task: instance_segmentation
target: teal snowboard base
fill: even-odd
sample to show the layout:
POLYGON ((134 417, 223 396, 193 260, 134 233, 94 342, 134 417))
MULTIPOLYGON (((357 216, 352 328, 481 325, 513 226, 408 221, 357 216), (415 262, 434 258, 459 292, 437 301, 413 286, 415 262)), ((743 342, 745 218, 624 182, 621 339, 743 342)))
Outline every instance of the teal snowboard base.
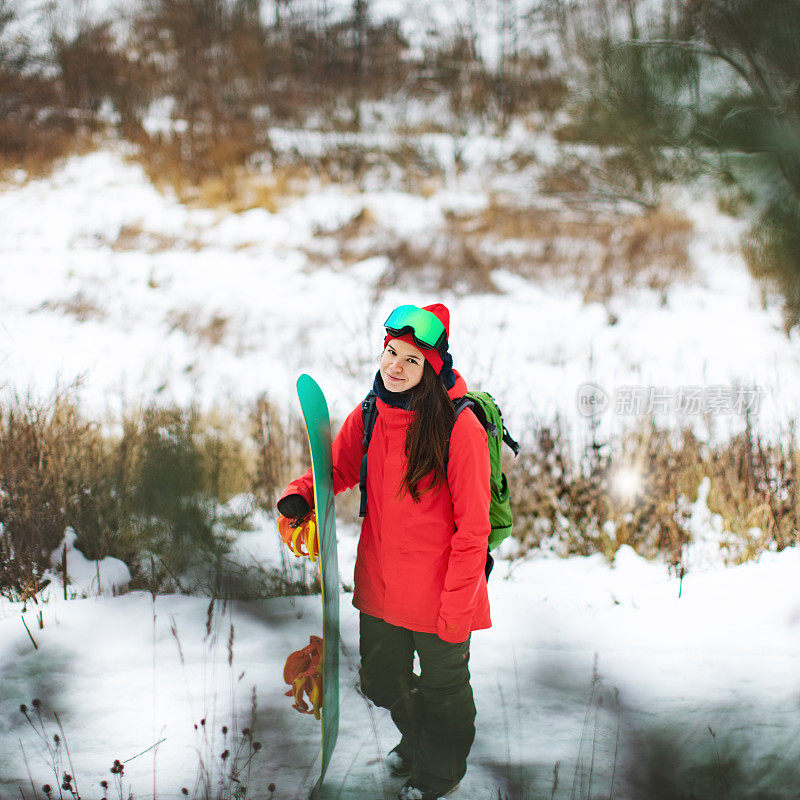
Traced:
POLYGON ((338 738, 339 707, 339 583, 332 463, 330 418, 326 400, 318 384, 308 374, 302 374, 297 381, 297 391, 307 430, 312 462, 314 486, 314 506, 316 510, 319 540, 319 566, 322 594, 323 620, 323 655, 322 664, 323 686, 322 728, 322 752, 320 776, 311 793, 312 800, 320 799, 325 775, 338 738))

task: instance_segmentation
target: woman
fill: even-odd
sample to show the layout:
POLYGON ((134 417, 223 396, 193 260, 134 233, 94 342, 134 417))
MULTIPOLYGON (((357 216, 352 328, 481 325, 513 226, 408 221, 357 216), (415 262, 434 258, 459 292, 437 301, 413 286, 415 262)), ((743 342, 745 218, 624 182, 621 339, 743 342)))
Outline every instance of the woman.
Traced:
MULTIPOLYGON (((400 306, 387 318, 383 352, 373 386, 378 413, 367 453, 367 510, 362 526, 356 563, 353 604, 360 612, 361 689, 372 702, 388 709, 403 738, 386 759, 393 774, 410 776, 398 795, 401 800, 435 800, 455 789, 466 770, 466 759, 473 741, 475 710, 468 668, 470 631, 491 627, 485 571, 489 532, 490 468, 486 432, 469 408, 456 417, 452 401, 468 392, 464 379, 453 368, 448 348, 449 310, 442 304, 424 307, 400 306), (413 674, 414 652, 420 657, 420 676, 413 674)), ((359 483, 365 433, 361 404, 347 418, 333 443, 334 491, 338 493, 359 483)), ((277 504, 281 515, 295 520, 307 515, 313 496, 310 471, 290 485, 277 504)))

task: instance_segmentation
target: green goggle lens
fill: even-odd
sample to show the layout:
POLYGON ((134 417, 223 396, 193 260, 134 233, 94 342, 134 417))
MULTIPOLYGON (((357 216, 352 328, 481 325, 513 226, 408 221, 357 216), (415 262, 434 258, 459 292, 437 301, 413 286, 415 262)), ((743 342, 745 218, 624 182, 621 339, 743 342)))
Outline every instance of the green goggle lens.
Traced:
POLYGON ((413 305, 403 305, 394 309, 385 322, 384 326, 390 334, 398 336, 410 330, 415 341, 419 346, 434 349, 446 335, 444 325, 438 317, 431 312, 413 305))

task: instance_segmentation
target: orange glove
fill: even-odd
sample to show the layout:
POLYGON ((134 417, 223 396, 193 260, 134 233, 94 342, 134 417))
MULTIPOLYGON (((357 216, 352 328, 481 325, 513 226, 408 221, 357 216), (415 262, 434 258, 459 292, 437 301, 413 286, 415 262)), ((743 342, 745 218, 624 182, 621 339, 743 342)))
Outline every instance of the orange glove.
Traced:
POLYGON ((316 514, 311 510, 306 516, 299 520, 292 520, 282 515, 278 515, 278 527, 282 540, 290 549, 296 557, 308 556, 312 562, 316 562, 319 554, 319 546, 316 514))
POLYGON ((320 637, 311 635, 309 644, 304 648, 289 655, 284 666, 284 681, 293 687, 284 694, 294 697, 293 707, 299 712, 314 715, 316 719, 320 719, 320 710, 323 704, 323 682, 320 667, 323 641, 320 637), (311 705, 310 709, 305 701, 304 694, 308 696, 311 705))

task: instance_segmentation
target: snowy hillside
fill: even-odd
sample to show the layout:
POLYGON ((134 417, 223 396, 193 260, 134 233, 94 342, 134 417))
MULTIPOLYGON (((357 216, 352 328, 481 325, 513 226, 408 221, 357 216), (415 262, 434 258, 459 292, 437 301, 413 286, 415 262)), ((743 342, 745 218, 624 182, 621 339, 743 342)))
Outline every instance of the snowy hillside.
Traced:
MULTIPOLYGON (((766 428, 793 418, 800 394, 797 366, 800 342, 783 334, 777 309, 761 307, 759 291, 732 247, 739 228, 705 202, 675 197, 694 223, 696 235, 690 251, 695 277, 671 286, 664 297, 645 288, 616 296, 606 303, 588 302, 566 281, 533 282, 512 271, 492 273, 498 293, 476 295, 450 291, 379 288, 390 262, 379 255, 344 265, 326 235, 368 212, 386 234, 425 237, 452 212, 485 208, 491 198, 478 182, 484 163, 476 152, 476 167, 427 197, 377 188, 359 193, 340 186, 309 186, 303 195, 282 201, 275 213, 256 208, 240 213, 186 207, 155 190, 140 168, 114 149, 72 158, 49 179, 6 185, 0 195, 0 322, 5 340, 0 356, 0 387, 44 393, 81 377, 83 400, 98 413, 144 398, 222 406, 248 401, 263 392, 282 404, 293 403, 295 377, 304 370, 318 378, 340 419, 362 397, 374 371, 383 319, 391 308, 403 302, 445 301, 452 310, 451 352, 469 383, 489 388, 502 402, 513 425, 521 433, 531 415, 548 419, 557 412, 583 426, 576 404, 578 389, 589 380, 610 395, 630 386, 663 388, 673 400, 681 387, 756 385, 763 393, 757 422, 766 428)), ((610 407, 602 420, 613 429, 631 420, 610 407)), ((717 419, 721 431, 741 425, 739 417, 728 412, 717 419)), ((674 421, 675 405, 662 409, 674 421)))

